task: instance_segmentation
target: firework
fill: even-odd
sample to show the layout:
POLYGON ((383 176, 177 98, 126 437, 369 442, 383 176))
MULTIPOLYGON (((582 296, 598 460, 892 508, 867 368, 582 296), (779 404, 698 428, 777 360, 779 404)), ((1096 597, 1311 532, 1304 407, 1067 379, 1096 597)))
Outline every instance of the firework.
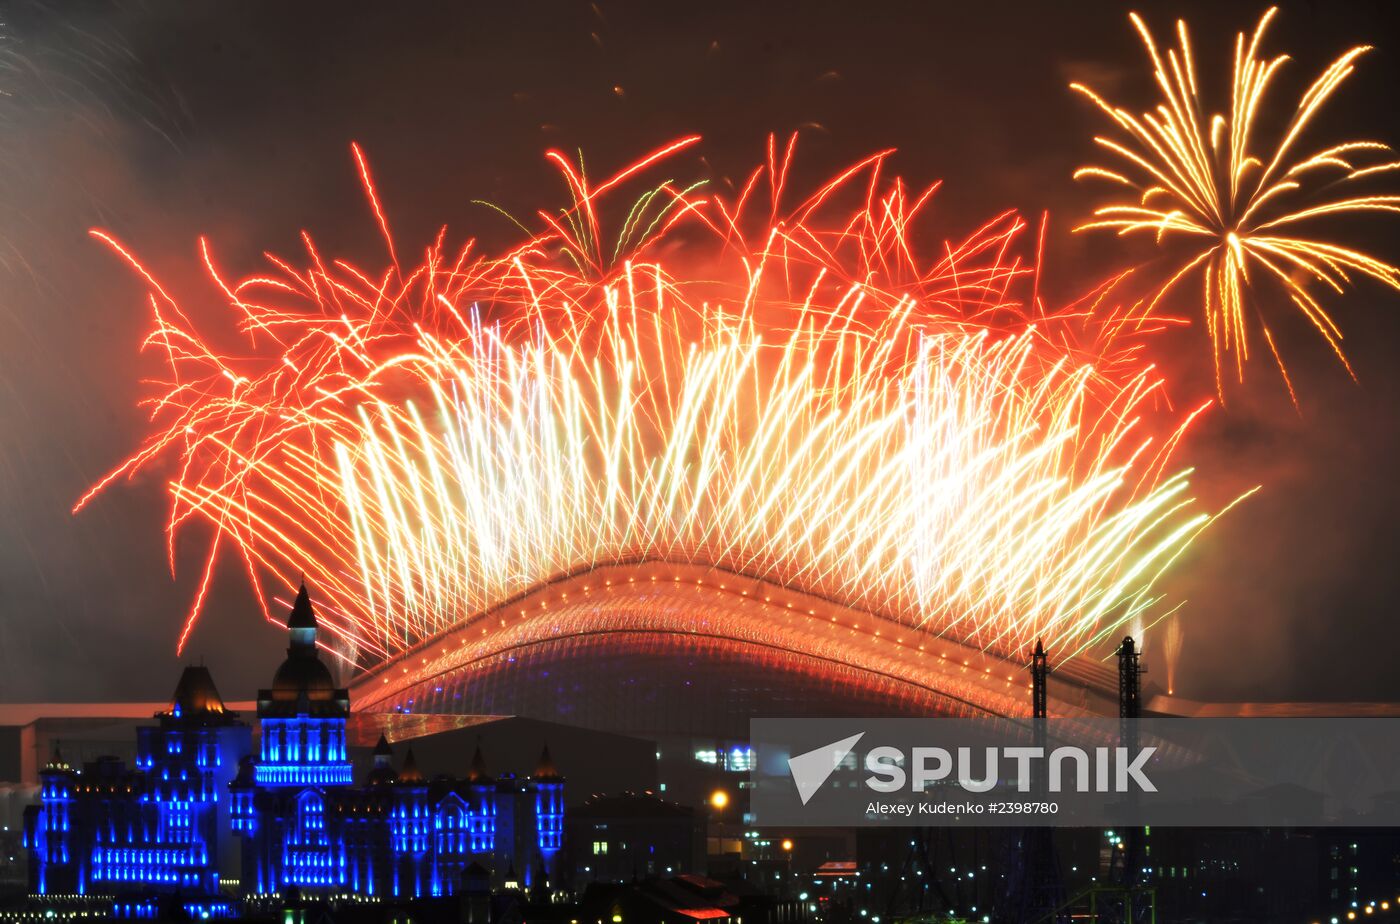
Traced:
POLYGON ((1366 184, 1389 177, 1400 165, 1387 145, 1373 140, 1348 140, 1315 148, 1303 146, 1307 131, 1369 47, 1354 47, 1331 63, 1309 87, 1276 136, 1265 129, 1266 97, 1288 57, 1262 57, 1260 44, 1277 9, 1269 9, 1250 36, 1237 34, 1228 113, 1206 116, 1187 26, 1177 21, 1178 44, 1163 55, 1141 17, 1131 15, 1150 58, 1162 100, 1155 110, 1136 115, 1105 100, 1087 86, 1072 84, 1112 120, 1122 135, 1094 139, 1118 161, 1113 169, 1095 166, 1080 168, 1074 176, 1108 181, 1131 192, 1128 200, 1111 200, 1076 230, 1104 229, 1152 235, 1158 244, 1181 243, 1187 255, 1152 298, 1153 305, 1179 282, 1200 275, 1204 313, 1215 357, 1217 385, 1223 395, 1224 366, 1233 361, 1236 380, 1242 380, 1249 353, 1248 315, 1252 312, 1296 404, 1296 396, 1270 326, 1264 281, 1286 298, 1319 333, 1345 365, 1341 329, 1319 300, 1318 288, 1340 292, 1359 274, 1400 290, 1400 269, 1364 252, 1308 233, 1318 220, 1368 213, 1400 211, 1400 196, 1365 192, 1366 184))
MULTIPOLYGON (((621 209, 609 193, 696 139, 683 139, 595 186, 569 160, 554 156, 571 189, 572 207, 538 216, 546 230, 499 255, 481 256, 472 242, 449 254, 441 233, 415 268, 403 267, 363 154, 354 153, 391 261, 375 273, 323 256, 306 236, 306 268, 273 258, 274 272, 230 282, 201 241, 207 272, 246 340, 236 353, 221 351, 144 269, 154 326, 146 342, 168 370, 150 400, 153 428, 142 448, 97 484, 79 506, 109 484, 163 460, 173 463, 168 541, 198 520, 212 526, 211 551, 180 642, 189 634, 221 554, 239 559, 265 607, 303 574, 317 586, 321 613, 346 657, 370 665, 547 580, 604 563, 656 559, 707 564, 828 596, 996 651, 1013 652, 1037 636, 1063 650, 1080 649, 1157 606, 1156 578, 1211 518, 1191 502, 1186 472, 1168 472, 1170 454, 1195 412, 1161 423, 1159 378, 1137 358, 1145 322, 1110 312, 1112 281, 1063 311, 1045 312, 1034 298, 1036 267, 1017 255, 1023 222, 1003 214, 928 260, 912 245, 912 230, 934 192, 883 178, 884 154, 861 162, 792 207, 783 188, 794 145, 770 144, 769 159, 728 198, 664 181, 621 209)), ((95 232, 139 269, 137 260, 105 232, 95 232)))

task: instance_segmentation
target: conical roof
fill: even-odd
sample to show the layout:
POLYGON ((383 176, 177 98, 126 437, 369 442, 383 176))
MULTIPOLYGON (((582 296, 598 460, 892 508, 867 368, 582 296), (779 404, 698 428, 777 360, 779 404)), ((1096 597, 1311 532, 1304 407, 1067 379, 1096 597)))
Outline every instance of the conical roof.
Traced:
POLYGON ((215 715, 223 715, 228 713, 214 682, 211 674, 207 668, 202 665, 192 665, 184 668, 173 694, 168 714, 178 716, 215 715))
POLYGON ((59 744, 55 740, 52 750, 50 759, 48 763, 45 767, 46 770, 66 770, 71 769, 64 759, 59 744))
POLYGON ((381 734, 373 752, 372 765, 367 781, 371 785, 382 785, 392 783, 398 778, 393 766, 393 751, 385 735, 381 734))
POLYGON ((303 580, 288 616, 287 625, 288 629, 317 629, 317 620, 310 601, 306 585, 303 580))
POLYGON ((406 754, 403 765, 397 777, 399 783, 418 784, 423 782, 424 778, 418 767, 413 750, 409 748, 406 754))
POLYGON ((533 778, 537 780, 553 780, 562 779, 554 763, 547 744, 543 748, 533 778))
POLYGON ((473 783, 484 783, 491 782, 492 778, 487 770, 479 739, 471 762, 468 780, 473 783))

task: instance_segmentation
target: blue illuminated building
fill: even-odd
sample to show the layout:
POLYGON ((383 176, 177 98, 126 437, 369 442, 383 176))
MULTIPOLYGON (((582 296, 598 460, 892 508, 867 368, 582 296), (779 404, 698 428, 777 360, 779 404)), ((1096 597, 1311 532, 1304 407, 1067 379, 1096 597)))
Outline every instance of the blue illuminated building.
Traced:
POLYGON ((337 687, 316 649, 317 617, 303 587, 289 616, 290 645, 287 658, 276 673, 272 687, 259 692, 260 758, 245 763, 231 789, 234 831, 244 838, 244 889, 251 896, 283 894, 295 886, 300 892, 406 898, 452 895, 486 871, 496 886, 544 887, 557 876, 557 858, 562 845, 564 782, 544 752, 537 772, 527 779, 488 776, 479 748, 467 776, 425 778, 410 752, 396 771, 388 742, 381 737, 365 785, 354 786, 346 748, 349 695, 337 687))
MULTIPOLYGON (((238 845, 233 838, 228 807, 230 785, 238 769, 238 757, 251 748, 251 729, 224 706, 208 670, 200 666, 184 670, 168 709, 156 715, 159 724, 139 729, 136 766, 130 768, 116 758, 99 758, 79 771, 66 763, 58 751, 42 771, 40 802, 25 813, 25 844, 29 851, 31 892, 44 896, 179 895, 198 916, 230 914, 233 906, 222 894, 222 885, 236 881, 239 867, 238 845)), ((117 902, 132 916, 154 916, 156 906, 149 901, 117 902)))
POLYGON ((409 749, 399 767, 382 735, 363 783, 356 785, 346 737, 351 704, 317 651, 317 618, 303 586, 288 617, 288 656, 257 700, 258 744, 255 752, 250 728, 224 707, 205 668, 187 667, 169 709, 158 715, 159 725, 140 729, 137 767, 105 757, 77 772, 56 755, 43 772, 41 802, 26 813, 26 845, 31 857, 31 892, 53 898, 109 896, 116 916, 152 917, 158 909, 149 897, 165 893, 195 918, 236 914, 234 895, 263 904, 285 898, 415 899, 460 894, 483 885, 554 892, 564 832, 564 782, 546 750, 530 777, 489 776, 479 747, 465 776, 425 778, 409 749))

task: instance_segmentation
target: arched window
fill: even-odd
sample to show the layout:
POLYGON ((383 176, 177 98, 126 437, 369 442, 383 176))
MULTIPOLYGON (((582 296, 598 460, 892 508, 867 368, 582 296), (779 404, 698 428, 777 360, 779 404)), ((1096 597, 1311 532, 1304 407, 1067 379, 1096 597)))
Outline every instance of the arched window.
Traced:
POLYGON ((464 854, 468 852, 468 835, 467 810, 460 798, 454 794, 449 794, 442 802, 439 807, 435 824, 437 840, 436 849, 439 854, 464 854))
POLYGON ((307 790, 298 797, 297 804, 296 822, 292 835, 295 844, 304 845, 325 845, 327 841, 325 826, 325 803, 320 793, 314 790, 307 790))

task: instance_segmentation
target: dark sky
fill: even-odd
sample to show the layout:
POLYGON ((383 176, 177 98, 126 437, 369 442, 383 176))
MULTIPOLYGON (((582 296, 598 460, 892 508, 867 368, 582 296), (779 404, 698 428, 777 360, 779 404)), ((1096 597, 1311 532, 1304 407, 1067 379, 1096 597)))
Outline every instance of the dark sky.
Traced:
MULTIPOLYGON (((165 697, 175 676, 174 640, 198 575, 190 554, 173 582, 163 564, 163 497, 155 478, 111 492, 77 518, 66 512, 85 487, 131 449, 143 432, 137 349, 147 320, 141 286, 85 233, 99 223, 129 242, 174 290, 196 306, 206 292, 196 271, 195 237, 207 233, 233 276, 252 270, 261 250, 291 252, 303 227, 328 251, 377 258, 378 234, 366 215, 346 146, 354 138, 368 150, 400 241, 423 242, 445 221, 463 236, 500 230, 468 201, 482 198, 521 210, 559 203, 563 192, 541 156, 546 148, 581 149, 599 173, 686 132, 705 136, 696 174, 739 175, 759 160, 767 132, 805 131, 797 173, 816 179, 877 148, 898 147, 897 170, 914 180, 946 179, 936 207, 951 238, 1006 207, 1051 214, 1046 288, 1065 297, 1151 250, 1067 233, 1091 200, 1071 179, 1101 122, 1065 85, 1079 78, 1145 107, 1151 91, 1125 7, 1107 3, 538 3, 9 3, 0 17, 0 537, 0 700, 165 697)), ((1189 600, 1179 693, 1201 699, 1400 698, 1400 672, 1395 671, 1400 495, 1395 475, 1400 436, 1400 297, 1364 284, 1335 304, 1361 384, 1353 384, 1314 337, 1287 331, 1283 340, 1305 401, 1294 413, 1267 365, 1197 432, 1186 461, 1199 466, 1199 496, 1216 505, 1258 483, 1266 489, 1198 542, 1164 588, 1189 600)), ((1281 103, 1350 44, 1376 44, 1318 132, 1400 140, 1393 89, 1400 84, 1400 21, 1392 3, 1285 3, 1269 47, 1295 56, 1278 91, 1281 103)), ((258 620, 236 573, 222 574, 188 653, 207 658, 228 697, 247 698, 279 659, 282 640, 258 620)), ((1138 5, 1162 34, 1179 14, 1192 22, 1200 65, 1219 79, 1236 29, 1252 27, 1262 6, 1212 2, 1138 5)), ((1204 333, 1194 326, 1166 345, 1180 395, 1210 392, 1204 333)), ((1348 226, 1353 241, 1400 261, 1400 221, 1348 226)))

